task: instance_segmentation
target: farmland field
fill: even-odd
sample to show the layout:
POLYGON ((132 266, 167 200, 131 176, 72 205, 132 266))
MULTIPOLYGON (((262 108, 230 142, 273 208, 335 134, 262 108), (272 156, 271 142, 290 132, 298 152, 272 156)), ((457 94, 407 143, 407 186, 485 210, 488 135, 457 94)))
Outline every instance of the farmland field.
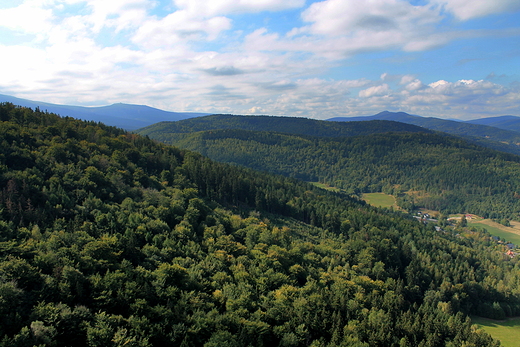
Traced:
POLYGON ((394 197, 391 195, 386 194, 382 193, 367 193, 362 195, 362 199, 366 201, 369 204, 378 207, 388 207, 386 208, 392 207, 397 208, 397 205, 394 197))
POLYGON ((502 346, 507 347, 515 347, 519 345, 520 337, 520 318, 513 318, 502 321, 498 321, 479 317, 472 317, 473 323, 488 333, 494 338, 500 340, 502 346))
POLYGON ((503 226, 490 220, 483 220, 479 222, 472 222, 468 223, 468 226, 473 227, 480 229, 485 228, 492 236, 497 236, 515 244, 520 246, 520 231, 516 226, 515 228, 503 226))

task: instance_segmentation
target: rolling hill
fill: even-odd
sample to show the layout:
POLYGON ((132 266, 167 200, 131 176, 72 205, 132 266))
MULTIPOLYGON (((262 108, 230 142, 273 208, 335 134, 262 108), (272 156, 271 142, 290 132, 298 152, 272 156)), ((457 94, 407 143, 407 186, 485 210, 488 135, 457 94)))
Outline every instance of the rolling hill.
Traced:
MULTIPOLYGON (((520 147, 516 144, 520 143, 520 126, 519 117, 509 116, 494 117, 463 122, 459 122, 435 118, 426 118, 412 115, 402 112, 391 112, 385 111, 373 116, 347 118, 343 117, 331 118, 330 121, 350 121, 385 120, 401 122, 465 137, 475 143, 494 149, 516 154, 520 154, 520 147)), ((124 104, 120 103, 107 106, 95 107, 88 107, 52 104, 44 102, 28 100, 0 94, 0 102, 8 102, 34 109, 38 108, 45 111, 57 113, 63 116, 68 116, 79 119, 95 121, 129 130, 135 130, 161 122, 176 121, 209 115, 208 113, 170 112, 142 105, 124 104)), ((276 131, 281 128, 271 130, 276 131)))
POLYGON ((428 130, 412 125, 394 121, 380 120, 374 120, 368 123, 364 122, 329 122, 306 118, 266 116, 248 116, 226 115, 210 115, 208 116, 174 122, 162 122, 137 130, 138 133, 160 140, 168 134, 227 129, 238 129, 256 131, 272 131, 284 133, 325 137, 336 137, 360 135, 388 132, 428 132, 428 130))
MULTIPOLYGON (((408 114, 404 112, 393 112, 385 111, 372 116, 358 117, 336 117, 327 120, 332 121, 341 122, 360 121, 383 120, 391 120, 415 125, 426 128, 431 130, 444 132, 450 134, 463 137, 472 142, 490 148, 515 154, 520 154, 520 133, 515 131, 520 129, 513 126, 507 127, 503 117, 488 118, 487 120, 477 120, 464 122, 430 117, 422 117, 408 114), (503 126, 495 126, 498 124, 503 124, 503 126)), ((513 122, 510 117, 505 119, 513 122)))
POLYGON ((376 192, 387 192, 398 196, 399 205, 406 208, 417 206, 453 213, 469 212, 492 218, 519 219, 520 201, 520 157, 485 148, 446 134, 434 133, 426 129, 391 121, 345 122, 331 122, 292 118, 288 119, 267 117, 209 116, 172 123, 161 123, 141 130, 141 134, 149 136, 154 139, 199 152, 213 159, 310 181, 317 181, 344 189, 349 193, 376 192), (277 129, 282 121, 291 123, 282 128, 284 133, 269 131, 255 131, 246 129, 277 129), (311 136, 307 134, 321 134, 324 136, 311 136))
POLYGON ((514 116, 501 116, 499 117, 494 117, 484 118, 467 121, 467 123, 476 124, 486 125, 491 126, 502 129, 515 131, 520 132, 520 117, 514 116))

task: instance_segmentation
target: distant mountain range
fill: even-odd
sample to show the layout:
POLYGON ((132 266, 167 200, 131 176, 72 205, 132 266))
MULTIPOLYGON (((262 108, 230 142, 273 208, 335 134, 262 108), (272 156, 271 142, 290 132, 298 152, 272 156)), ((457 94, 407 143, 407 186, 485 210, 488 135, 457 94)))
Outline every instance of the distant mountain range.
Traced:
POLYGON ((460 136, 480 145, 498 150, 520 155, 520 117, 506 116, 487 118, 468 121, 459 121, 449 120, 431 117, 423 117, 415 115, 411 115, 404 112, 394 112, 384 111, 375 115, 358 117, 337 117, 328 119, 329 121, 344 122, 378 120, 390 120, 420 126, 431 130, 444 132, 453 135, 460 136))
POLYGON ((460 121, 443 119, 432 117, 423 117, 402 112, 394 112, 384 111, 372 116, 350 117, 338 117, 327 119, 330 121, 356 121, 379 120, 391 120, 424 127, 433 130, 447 132, 451 134, 484 137, 497 137, 496 140, 503 141, 518 139, 520 134, 520 117, 510 116, 503 116, 478 119, 467 121, 460 121), (500 131, 496 128, 504 130, 500 131))
POLYGON ((142 105, 125 104, 119 103, 107 106, 97 107, 89 107, 62 105, 24 99, 0 94, 0 102, 9 102, 16 105, 27 107, 34 109, 39 108, 40 110, 58 114, 61 116, 68 116, 79 119, 101 122, 107 125, 114 126, 128 130, 133 130, 147 126, 162 121, 176 121, 184 119, 208 115, 208 113, 170 112, 142 105))
POLYGON ((491 126, 502 129, 511 130, 515 131, 520 132, 520 117, 515 116, 511 116, 507 115, 509 116, 504 116, 484 118, 467 121, 466 123, 486 125, 491 126))
MULTIPOLYGON (((391 112, 385 111, 375 115, 359 117, 339 117, 328 119, 329 121, 342 122, 377 120, 385 120, 399 122, 418 126, 432 130, 445 132, 454 135, 461 136, 475 143, 498 150, 520 155, 520 117, 512 116, 503 116, 478 119, 467 121, 459 121, 413 115, 402 112, 391 112)), ((125 104, 121 103, 99 107, 90 107, 62 105, 24 99, 0 94, 0 102, 7 102, 34 109, 38 108, 42 110, 79 119, 99 122, 132 131, 143 128, 162 122, 174 122, 209 115, 209 113, 170 112, 142 105, 125 104)), ((273 127, 277 126, 276 122, 272 122, 273 127)), ((256 116, 250 116, 253 122, 256 116)), ((292 118, 290 117, 272 117, 276 118, 292 118)), ((282 128, 277 131, 288 131, 282 128)), ((153 129, 145 129, 150 132, 153 129)), ((273 131, 276 129, 267 129, 273 131)))

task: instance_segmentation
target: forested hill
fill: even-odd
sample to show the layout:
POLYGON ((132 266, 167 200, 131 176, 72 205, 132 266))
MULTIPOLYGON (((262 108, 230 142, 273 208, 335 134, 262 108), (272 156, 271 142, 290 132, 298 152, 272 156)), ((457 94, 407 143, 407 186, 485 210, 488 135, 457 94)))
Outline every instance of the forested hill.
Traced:
POLYGON ((514 116, 508 115, 510 116, 491 117, 478 119, 467 121, 467 123, 476 124, 487 125, 506 130, 520 132, 520 117, 514 116))
POLYGON ((162 122, 137 130, 141 135, 145 135, 164 142, 168 142, 170 133, 188 133, 202 131, 225 129, 238 129, 254 131, 273 131, 294 134, 327 137, 341 137, 390 132, 429 132, 429 130, 413 125, 398 122, 377 120, 366 122, 331 122, 305 118, 265 116, 210 115, 212 116, 200 117, 173 122, 162 122))
POLYGON ((214 130, 189 134, 169 134, 169 143, 199 152, 215 160, 232 163, 310 181, 317 181, 344 189, 350 193, 371 192, 385 192, 397 196, 399 205, 407 209, 417 206, 452 213, 475 213, 488 218, 518 219, 520 208, 520 157, 492 150, 469 143, 459 138, 433 133, 392 133, 345 137, 315 137, 267 132, 255 132, 243 130, 214 130))
POLYGON ((191 152, 171 147, 118 129, 0 103, 0 346, 366 346, 499 346, 488 335, 472 326, 467 314, 476 314, 499 319, 520 314, 520 271, 515 258, 505 257, 503 246, 489 240, 489 235, 464 229, 442 232, 396 213, 383 212, 346 197, 321 190, 300 181, 215 162, 191 152))
POLYGON ((411 124, 429 129, 463 137, 472 142, 490 148, 515 154, 520 155, 520 134, 518 131, 518 117, 495 117, 487 119, 463 122, 432 117, 423 117, 415 115, 411 115, 404 112, 394 112, 384 111, 372 116, 358 117, 339 117, 328 119, 330 121, 342 122, 384 120, 389 120, 411 124), (499 121, 505 118, 512 121, 511 123, 501 122, 499 121))

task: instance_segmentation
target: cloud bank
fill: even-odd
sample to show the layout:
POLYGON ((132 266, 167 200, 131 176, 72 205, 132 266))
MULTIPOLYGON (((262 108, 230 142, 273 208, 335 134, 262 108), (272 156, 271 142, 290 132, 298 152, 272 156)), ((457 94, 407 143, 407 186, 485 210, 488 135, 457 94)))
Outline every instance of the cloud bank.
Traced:
MULTIPOLYGON (((355 68, 350 62, 363 55, 395 52, 412 58, 467 38, 520 36, 520 29, 513 27, 476 30, 463 27, 461 23, 520 10, 518 0, 435 0, 425 1, 383 0, 329 0, 307 3, 303 0, 212 0, 179 0, 169 1, 135 0, 27 0, 0 6, 0 72, 0 93, 50 102, 88 105, 124 102, 148 105, 174 111, 192 111, 245 114, 271 114, 309 117, 323 119, 339 116, 369 115, 385 110, 402 111, 428 116, 464 119, 506 114, 520 115, 520 84, 515 74, 501 80, 490 69, 485 80, 468 75, 465 79, 442 76, 436 79, 421 77, 421 71, 408 71, 402 75, 390 69, 380 71, 381 77, 348 77, 355 68), (274 22, 290 16, 296 18, 286 24, 274 22), (341 70, 340 76, 335 76, 331 71, 341 70)), ((382 67, 375 65, 369 68, 376 71, 382 67)))

